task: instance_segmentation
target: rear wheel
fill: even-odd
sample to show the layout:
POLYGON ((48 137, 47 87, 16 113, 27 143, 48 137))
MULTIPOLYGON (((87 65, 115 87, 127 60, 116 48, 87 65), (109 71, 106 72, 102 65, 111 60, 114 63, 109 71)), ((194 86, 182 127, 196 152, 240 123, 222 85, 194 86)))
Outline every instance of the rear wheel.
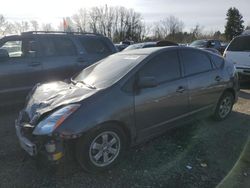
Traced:
POLYGON ((231 113, 234 102, 234 97, 232 93, 230 92, 225 92, 221 97, 217 105, 214 115, 215 119, 219 120, 223 120, 226 119, 229 115, 231 113))
POLYGON ((118 162, 124 151, 126 147, 126 136, 123 131, 119 126, 113 125, 104 125, 104 127, 94 131, 92 131, 86 134, 81 138, 80 138, 76 144, 76 157, 78 161, 85 170, 91 172, 99 172, 107 170, 111 168, 114 164, 118 162))

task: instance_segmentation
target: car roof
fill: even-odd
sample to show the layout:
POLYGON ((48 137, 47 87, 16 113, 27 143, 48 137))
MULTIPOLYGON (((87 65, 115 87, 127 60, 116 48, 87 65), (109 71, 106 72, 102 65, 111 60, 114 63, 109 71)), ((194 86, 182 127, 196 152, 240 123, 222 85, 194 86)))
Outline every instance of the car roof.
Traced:
POLYGON ((165 46, 163 47, 154 47, 138 49, 126 51, 119 52, 118 54, 123 55, 123 54, 126 55, 150 55, 154 53, 157 53, 162 51, 166 51, 172 49, 172 50, 174 49, 178 50, 176 49, 187 49, 191 50, 200 51, 210 54, 214 54, 215 53, 202 49, 198 49, 193 47, 185 46, 165 46))
POLYGON ((155 53, 169 49, 191 49, 198 50, 195 48, 183 46, 165 46, 163 47, 153 47, 147 48, 137 49, 126 51, 119 52, 119 54, 134 55, 151 55, 149 54, 155 53))
POLYGON ((144 48, 131 50, 125 51, 120 52, 120 54, 133 55, 148 55, 155 52, 159 51, 167 47, 152 47, 150 48, 144 48))
POLYGON ((27 36, 25 37, 29 36, 27 37, 34 36, 66 36, 83 37, 104 37, 104 35, 95 33, 89 33, 85 32, 87 33, 81 32, 70 32, 54 31, 26 31, 28 32, 23 32, 20 34, 8 35, 1 37, 3 38, 14 37, 27 36))

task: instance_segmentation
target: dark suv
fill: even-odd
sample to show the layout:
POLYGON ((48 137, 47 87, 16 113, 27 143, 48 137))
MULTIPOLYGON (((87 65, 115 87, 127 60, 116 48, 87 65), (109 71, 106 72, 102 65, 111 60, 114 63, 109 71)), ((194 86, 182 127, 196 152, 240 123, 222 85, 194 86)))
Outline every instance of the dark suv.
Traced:
POLYGON ((47 32, 38 31, 34 32, 26 32, 19 35, 6 36, 0 39, 0 105, 12 104, 24 99, 30 89, 37 83, 68 78, 79 72, 84 68, 105 57, 116 52, 116 50, 112 42, 107 38, 102 35, 90 33, 76 33, 54 32, 47 32))
POLYGON ((30 94, 25 107, 21 112, 16 122, 16 131, 22 148, 32 156, 43 154, 53 161, 59 160, 64 154, 69 142, 75 149, 76 158, 84 169, 88 171, 103 171, 111 167, 119 158, 127 146, 137 144, 159 134, 172 127, 203 116, 213 115, 217 120, 224 120, 230 113, 234 104, 237 100, 238 90, 238 84, 237 75, 233 63, 224 60, 221 56, 197 49, 182 47, 155 47, 122 52, 112 55, 87 68, 71 79, 71 82, 53 82, 36 86, 30 94))

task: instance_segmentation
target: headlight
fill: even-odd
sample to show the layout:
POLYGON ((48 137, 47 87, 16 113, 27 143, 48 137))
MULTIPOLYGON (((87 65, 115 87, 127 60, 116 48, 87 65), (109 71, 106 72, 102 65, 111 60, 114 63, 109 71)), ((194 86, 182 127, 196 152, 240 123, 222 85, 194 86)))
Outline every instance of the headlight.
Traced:
POLYGON ((80 107, 80 104, 73 104, 66 106, 54 112, 49 116, 38 124, 35 128, 33 132, 34 135, 46 135, 51 133, 58 127, 62 124, 64 120, 74 112, 80 107))

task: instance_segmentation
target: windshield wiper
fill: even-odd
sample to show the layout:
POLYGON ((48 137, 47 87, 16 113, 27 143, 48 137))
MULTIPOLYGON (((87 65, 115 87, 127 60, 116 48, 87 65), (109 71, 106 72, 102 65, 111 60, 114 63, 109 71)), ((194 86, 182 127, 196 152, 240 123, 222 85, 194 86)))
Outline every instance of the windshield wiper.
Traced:
POLYGON ((77 82, 73 79, 71 78, 70 80, 72 84, 73 82, 74 86, 77 82))
POLYGON ((92 85, 88 84, 85 82, 81 80, 73 80, 71 77, 71 81, 75 86, 78 82, 79 83, 83 84, 89 88, 94 89, 96 89, 96 87, 92 85))

